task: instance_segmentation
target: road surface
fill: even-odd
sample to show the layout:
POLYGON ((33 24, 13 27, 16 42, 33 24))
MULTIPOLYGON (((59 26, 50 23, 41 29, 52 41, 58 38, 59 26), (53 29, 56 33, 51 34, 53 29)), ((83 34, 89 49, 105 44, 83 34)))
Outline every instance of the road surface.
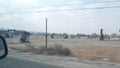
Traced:
POLYGON ((60 67, 46 64, 41 63, 33 62, 26 60, 16 58, 8 57, 2 60, 0 60, 0 68, 62 68, 64 67, 60 67))
POLYGON ((120 68, 120 63, 113 63, 107 62, 95 61, 79 60, 73 57, 65 57, 53 56, 37 55, 29 53, 20 53, 16 52, 12 51, 14 52, 9 52, 9 54, 5 59, 1 60, 0 61, 0 68, 120 68))

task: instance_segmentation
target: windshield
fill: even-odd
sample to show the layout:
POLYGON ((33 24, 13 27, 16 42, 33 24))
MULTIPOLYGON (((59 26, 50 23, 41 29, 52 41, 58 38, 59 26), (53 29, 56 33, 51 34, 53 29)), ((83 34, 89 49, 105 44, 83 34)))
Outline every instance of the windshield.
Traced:
MULTIPOLYGON (((40 64, 41 63, 68 68, 78 68, 84 66, 82 67, 88 68, 92 67, 99 68, 99 67, 106 68, 116 68, 120 67, 120 35, 120 5, 120 1, 118 0, 65 0, 8 0, 0 0, 0 35, 4 37, 6 39, 8 46, 9 50, 9 54, 6 59, 7 59, 8 57, 9 61, 11 56, 11 62, 15 62, 12 60, 29 61, 30 63, 35 62, 40 64), (115 66, 110 66, 113 65, 115 66)), ((24 64, 20 64, 25 68, 24 64)), ((37 68, 37 65, 33 67, 37 68)))

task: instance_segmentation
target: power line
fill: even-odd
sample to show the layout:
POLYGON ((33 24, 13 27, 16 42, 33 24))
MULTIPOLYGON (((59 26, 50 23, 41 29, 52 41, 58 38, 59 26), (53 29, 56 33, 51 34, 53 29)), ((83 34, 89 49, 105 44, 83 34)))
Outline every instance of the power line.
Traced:
MULTIPOLYGON (((74 5, 81 5, 92 4, 105 3, 111 3, 116 2, 120 2, 120 1, 104 1, 100 2, 96 2, 86 3, 74 3, 73 1, 73 4, 68 4, 56 5, 54 6, 61 6, 74 5)), ((71 3, 72 3, 72 2, 71 1, 71 3)))
POLYGON ((75 11, 79 10, 77 11, 84 10, 90 10, 101 9, 114 8, 120 8, 120 6, 111 6, 107 7, 97 7, 87 8, 83 8, 73 9, 69 9, 57 10, 50 10, 42 11, 38 11, 26 12, 17 12, 5 13, 0 13, 0 15, 4 15, 11 14, 9 15, 16 14, 22 14, 31 13, 35 13, 48 12, 53 12, 66 11, 75 11))
MULTIPOLYGON (((58 7, 65 6, 69 6, 73 5, 71 6, 76 5, 82 5, 95 4, 99 4, 104 3, 104 4, 116 2, 120 2, 120 1, 116 0, 118 1, 107 1, 97 2, 85 3, 81 3, 77 2, 79 3, 74 3, 74 1, 71 2, 67 4, 68 3, 63 4, 53 5, 49 5, 47 6, 53 7, 58 7), (71 3, 71 4, 70 5, 70 3, 71 3)), ((37 8, 46 7, 46 6, 38 6, 40 7, 36 7, 24 8, 13 8, 13 10, 18 9, 33 9, 37 8)))

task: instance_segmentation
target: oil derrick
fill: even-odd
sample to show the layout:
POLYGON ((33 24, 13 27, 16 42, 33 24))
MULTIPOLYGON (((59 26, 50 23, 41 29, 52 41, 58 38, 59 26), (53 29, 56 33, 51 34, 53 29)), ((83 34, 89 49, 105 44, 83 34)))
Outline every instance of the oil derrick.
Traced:
POLYGON ((12 29, 14 30, 10 29, 8 29, 9 38, 13 38, 14 34, 16 30, 12 29))
POLYGON ((101 29, 100 32, 100 40, 104 40, 105 38, 104 39, 103 29, 101 29))
POLYGON ((0 35, 4 37, 5 38, 12 38, 12 33, 7 30, 0 30, 0 35))
POLYGON ((68 39, 68 34, 64 33, 63 36, 64 39, 68 39))
POLYGON ((31 42, 29 41, 30 33, 25 31, 24 31, 21 36, 20 41, 22 43, 27 42, 31 42))
POLYGON ((55 36, 55 33, 52 33, 51 36, 52 40, 55 36))

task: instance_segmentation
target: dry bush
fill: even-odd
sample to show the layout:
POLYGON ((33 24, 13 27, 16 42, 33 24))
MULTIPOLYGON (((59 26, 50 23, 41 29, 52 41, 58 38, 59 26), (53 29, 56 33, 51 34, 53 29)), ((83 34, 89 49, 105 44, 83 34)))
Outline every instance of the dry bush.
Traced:
POLYGON ((11 49, 16 50, 18 50, 20 52, 29 52, 35 54, 39 54, 37 55, 42 54, 53 55, 57 55, 70 56, 71 54, 71 50, 68 48, 64 47, 61 45, 56 44, 53 46, 48 47, 46 52, 46 48, 47 47, 43 46, 36 47, 30 44, 26 44, 25 46, 21 48, 20 46, 18 47, 19 46, 15 47, 11 47, 11 49))
POLYGON ((29 51, 28 48, 24 47, 20 46, 22 47, 18 46, 10 46, 9 48, 13 50, 16 50, 20 52, 28 52, 29 51))
POLYGON ((26 48, 26 52, 33 52, 35 49, 35 47, 31 45, 26 45, 25 48, 26 48))
POLYGON ((46 47, 43 46, 35 48, 34 51, 35 54, 42 54, 55 55, 59 55, 70 56, 71 54, 71 53, 70 49, 66 48, 61 45, 53 45, 55 46, 51 46, 47 48, 47 50, 46 52, 46 47))
POLYGON ((71 52, 69 48, 64 47, 61 45, 56 44, 52 47, 49 47, 48 50, 48 54, 56 55, 60 55, 69 56, 71 55, 71 52))
POLYGON ((39 46, 41 47, 36 47, 33 52, 35 54, 44 54, 44 53, 46 50, 47 49, 43 46, 39 46))
POLYGON ((35 46, 31 45, 31 43, 27 43, 23 45, 16 45, 18 46, 14 45, 8 47, 13 50, 17 50, 19 52, 33 52, 35 48, 33 47, 35 46))

